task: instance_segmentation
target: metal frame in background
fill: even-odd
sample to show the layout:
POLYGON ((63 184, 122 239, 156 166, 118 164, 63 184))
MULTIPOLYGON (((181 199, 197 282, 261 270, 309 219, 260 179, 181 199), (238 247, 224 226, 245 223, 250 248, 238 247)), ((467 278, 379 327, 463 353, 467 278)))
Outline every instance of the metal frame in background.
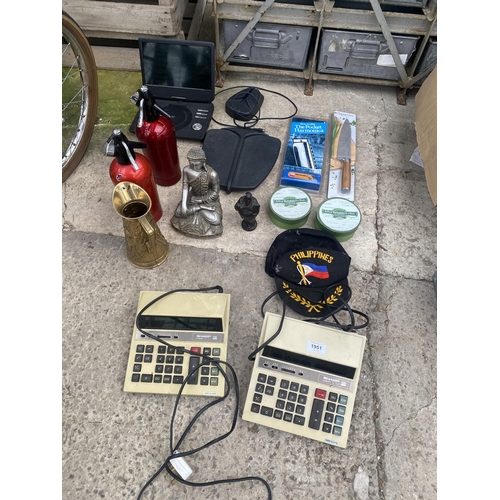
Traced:
POLYGON ((298 77, 305 80, 305 95, 313 95, 314 80, 342 81, 398 87, 397 100, 398 104, 406 104, 407 91, 428 75, 435 68, 436 62, 415 75, 414 73, 431 36, 437 36, 437 0, 429 0, 421 15, 382 11, 379 0, 369 0, 372 10, 334 8, 335 0, 314 0, 313 5, 289 4, 280 3, 275 0, 266 0, 262 3, 254 0, 214 0, 215 38, 216 46, 217 86, 222 88, 224 79, 222 75, 225 71, 248 72, 298 77), (319 73, 315 71, 322 28, 327 28, 381 32, 386 40, 400 77, 399 81, 363 77, 338 75, 319 73), (309 26, 317 29, 312 55, 306 68, 302 71, 272 68, 232 65, 228 60, 241 41, 245 38, 259 21, 279 24, 309 26), (401 62, 392 33, 422 36, 422 40, 411 66, 406 69, 401 62), (247 23, 243 30, 227 50, 221 42, 220 28, 222 19, 231 19, 247 23))

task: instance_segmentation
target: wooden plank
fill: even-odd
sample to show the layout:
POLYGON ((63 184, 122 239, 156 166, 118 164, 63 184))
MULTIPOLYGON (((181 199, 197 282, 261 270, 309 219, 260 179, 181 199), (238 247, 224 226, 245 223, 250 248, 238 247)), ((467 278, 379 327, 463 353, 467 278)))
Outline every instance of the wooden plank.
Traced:
POLYGON ((187 38, 189 40, 197 40, 199 35, 204 14, 207 0, 197 0, 196 4, 188 4, 191 5, 195 5, 195 9, 190 26, 187 38))
MULTIPOLYGON (((322 27, 343 30, 380 32, 381 29, 373 10, 334 8, 330 12, 325 11, 322 27)), ((320 19, 320 13, 316 11, 314 6, 308 6, 275 2, 262 16, 261 22, 292 25, 317 27, 320 19)), ((398 13, 394 12, 385 12, 384 15, 388 26, 391 32, 402 35, 409 34, 424 35, 428 32, 429 20, 423 15, 398 13)), ((247 21, 251 20, 258 8, 262 7, 262 2, 251 0, 217 0, 217 19, 223 19, 247 21)), ((437 36, 437 23, 436 23, 431 36, 437 36)))
POLYGON ((71 15, 89 37, 111 33, 116 37, 120 34, 127 38, 131 38, 131 35, 142 36, 177 36, 181 30, 183 17, 188 0, 172 0, 172 5, 151 5, 83 0, 62 0, 63 9, 71 15))

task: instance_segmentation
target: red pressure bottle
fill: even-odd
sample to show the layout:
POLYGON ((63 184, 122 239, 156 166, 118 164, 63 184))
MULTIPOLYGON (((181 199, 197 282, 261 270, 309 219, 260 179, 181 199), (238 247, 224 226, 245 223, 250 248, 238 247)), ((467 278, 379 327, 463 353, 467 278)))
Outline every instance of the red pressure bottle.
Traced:
POLYGON ((181 178, 181 171, 177 147, 177 143, 174 125, 168 116, 159 106, 155 105, 155 100, 145 84, 138 90, 138 95, 136 103, 139 107, 139 117, 137 123, 135 132, 138 139, 147 145, 144 154, 149 160, 153 169, 155 179, 157 184, 161 186, 170 186, 176 184, 181 178))
POLYGON ((148 159, 143 155, 134 151, 134 148, 146 148, 146 144, 138 142, 129 141, 120 129, 114 129, 112 134, 103 146, 102 150, 105 155, 114 158, 110 165, 109 172, 110 177, 114 185, 120 182, 131 182, 140 186, 146 191, 151 199, 151 213, 157 223, 163 214, 159 198, 158 192, 151 165, 148 159))

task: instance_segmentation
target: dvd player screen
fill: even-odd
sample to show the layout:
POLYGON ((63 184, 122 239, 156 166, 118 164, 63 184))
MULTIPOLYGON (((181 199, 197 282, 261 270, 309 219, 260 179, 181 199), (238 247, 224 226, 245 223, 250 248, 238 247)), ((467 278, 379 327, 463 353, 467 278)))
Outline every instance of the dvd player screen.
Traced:
POLYGON ((170 43, 143 42, 141 49, 143 59, 145 84, 172 87, 208 90, 212 89, 211 47, 170 43))

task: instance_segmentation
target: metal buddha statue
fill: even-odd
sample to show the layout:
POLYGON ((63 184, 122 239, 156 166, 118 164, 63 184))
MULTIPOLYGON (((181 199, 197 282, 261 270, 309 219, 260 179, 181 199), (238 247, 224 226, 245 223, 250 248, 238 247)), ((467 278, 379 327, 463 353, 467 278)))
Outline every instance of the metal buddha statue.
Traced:
POLYGON ((223 229, 222 220, 223 216, 220 201, 220 186, 219 177, 216 171, 206 164, 206 155, 201 147, 193 147, 188 153, 187 157, 189 164, 183 168, 182 185, 182 199, 178 204, 171 220, 172 226, 178 231, 188 236, 198 238, 221 236, 223 229))

